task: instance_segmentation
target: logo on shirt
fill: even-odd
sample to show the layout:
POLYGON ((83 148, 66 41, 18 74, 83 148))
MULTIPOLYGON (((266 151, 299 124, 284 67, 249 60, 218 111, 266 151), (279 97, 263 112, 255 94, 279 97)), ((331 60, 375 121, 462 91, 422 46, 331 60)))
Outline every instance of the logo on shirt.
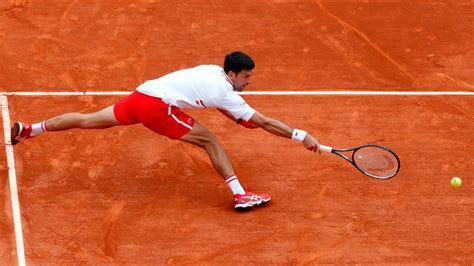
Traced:
POLYGON ((192 123, 192 118, 188 118, 188 121, 187 121, 190 126, 192 123))

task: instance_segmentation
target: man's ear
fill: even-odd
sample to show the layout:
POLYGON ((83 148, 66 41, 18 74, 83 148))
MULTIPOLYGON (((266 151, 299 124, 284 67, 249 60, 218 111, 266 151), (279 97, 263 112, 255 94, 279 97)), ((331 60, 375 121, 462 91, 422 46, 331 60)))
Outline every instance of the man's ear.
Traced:
POLYGON ((235 72, 231 71, 230 70, 227 74, 228 77, 232 79, 236 78, 237 74, 235 72))

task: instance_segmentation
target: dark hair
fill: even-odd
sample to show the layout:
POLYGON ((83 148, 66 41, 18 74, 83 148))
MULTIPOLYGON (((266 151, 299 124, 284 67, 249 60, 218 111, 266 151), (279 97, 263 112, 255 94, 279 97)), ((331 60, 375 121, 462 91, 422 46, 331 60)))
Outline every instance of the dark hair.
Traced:
POLYGON ((251 57, 250 57, 246 54, 240 51, 235 51, 225 56, 224 65, 224 71, 226 74, 230 71, 232 71, 237 74, 241 72, 243 70, 251 70, 255 68, 255 64, 251 57))

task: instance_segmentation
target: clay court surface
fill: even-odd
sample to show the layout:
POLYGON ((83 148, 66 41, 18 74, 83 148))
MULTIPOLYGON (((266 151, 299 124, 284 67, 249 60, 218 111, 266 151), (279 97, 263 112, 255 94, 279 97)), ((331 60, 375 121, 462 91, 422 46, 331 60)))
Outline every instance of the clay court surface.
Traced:
POLYGON ((201 1, 63 1, 5 0, 0 3, 0 97, 2 104, 1 140, 6 152, 0 152, 0 265, 22 264, 21 257, 29 265, 114 264, 118 265, 207 264, 421 264, 454 264, 471 265, 474 261, 473 157, 474 145, 474 1, 468 1, 375 1, 201 1), (255 59, 257 66, 249 91, 291 92, 295 95, 243 95, 249 104, 262 113, 311 132, 323 144, 338 147, 349 147, 367 143, 378 143, 393 148, 401 157, 401 171, 394 179, 383 181, 367 178, 335 155, 309 153, 297 142, 276 137, 261 130, 249 130, 237 125, 214 110, 186 111, 215 133, 227 152, 242 184, 273 196, 270 205, 244 213, 234 212, 231 191, 214 170, 205 152, 197 147, 160 137, 142 126, 118 127, 106 130, 77 130, 46 134, 19 144, 9 154, 10 144, 4 140, 6 122, 22 121, 37 122, 65 112, 93 112, 116 102, 144 81, 175 70, 200 64, 222 64, 224 54, 234 50, 243 50, 255 59), (120 92, 113 95, 25 95, 20 92, 120 92), (459 95, 386 95, 382 92, 455 92, 459 95), (15 235, 14 202, 19 203, 22 236, 15 235), (335 92, 378 91, 377 95, 340 95, 335 92), (457 190, 449 185, 452 176, 460 176, 464 183, 457 190), (17 180, 18 202, 12 197, 12 175, 17 180), (14 158, 14 176, 7 164, 7 157, 14 158), (305 95, 301 92, 333 92, 326 95, 305 95))

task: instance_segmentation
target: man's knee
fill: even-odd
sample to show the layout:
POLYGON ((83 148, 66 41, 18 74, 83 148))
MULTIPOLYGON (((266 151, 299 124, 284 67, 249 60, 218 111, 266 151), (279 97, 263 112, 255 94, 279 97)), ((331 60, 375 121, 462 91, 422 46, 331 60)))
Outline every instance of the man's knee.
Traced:
POLYGON ((215 134, 211 132, 210 131, 206 137, 208 139, 206 139, 208 144, 211 145, 218 145, 219 143, 217 138, 215 134))
POLYGON ((102 117, 95 115, 97 114, 84 114, 78 113, 78 118, 81 128, 101 128, 111 126, 109 125, 104 121, 105 120, 100 118, 102 117))
POLYGON ((92 118, 89 114, 75 113, 74 114, 76 117, 77 121, 78 121, 81 128, 89 128, 94 125, 93 116, 92 118))
POLYGON ((111 115, 106 113, 102 111, 90 114, 82 114, 78 113, 79 117, 80 117, 79 120, 82 128, 106 128, 118 125, 118 123, 114 117, 112 118, 109 116, 111 115))
POLYGON ((206 129, 205 131, 201 132, 201 133, 198 139, 198 145, 204 148, 210 147, 212 146, 219 145, 219 143, 217 137, 213 133, 206 129))
POLYGON ((216 136, 206 128, 196 121, 194 126, 192 130, 182 137, 181 140, 187 142, 191 143, 205 149, 213 147, 218 146, 220 145, 216 136))
POLYGON ((219 143, 217 139, 216 135, 208 130, 206 130, 202 132, 200 138, 199 138, 201 146, 206 146, 215 145, 219 143))

